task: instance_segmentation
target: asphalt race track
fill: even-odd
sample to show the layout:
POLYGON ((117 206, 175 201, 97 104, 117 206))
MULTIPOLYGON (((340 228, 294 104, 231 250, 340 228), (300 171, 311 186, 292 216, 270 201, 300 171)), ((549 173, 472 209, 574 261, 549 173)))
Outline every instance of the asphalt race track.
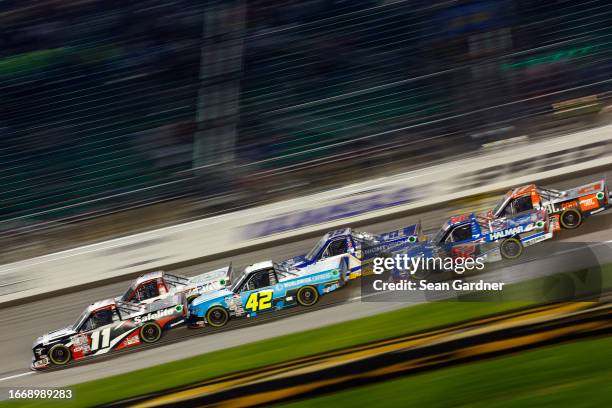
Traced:
MULTIPOLYGON (((127 281, 102 286, 16 306, 0 309, 0 319, 3 329, 0 333, 0 362, 0 386, 62 386, 87 381, 254 341, 340 322, 383 312, 407 306, 406 302, 360 302, 361 289, 358 281, 352 281, 346 288, 323 297, 316 306, 308 310, 296 308, 252 320, 244 319, 231 322, 224 328, 211 333, 211 329, 192 330, 179 328, 165 334, 159 343, 72 365, 66 368, 41 372, 30 371, 31 345, 35 338, 50 330, 58 329, 72 323, 78 316, 86 305, 95 300, 116 296, 122 293, 128 285, 127 281)), ((318 240, 314 238, 266 249, 244 253, 231 259, 221 259, 173 271, 185 275, 192 275, 225 266, 232 260, 234 267, 241 268, 251 263, 267 259, 281 260, 307 252, 318 240)), ((612 246, 612 210, 589 219, 577 231, 563 231, 562 236, 553 241, 593 243, 595 247, 612 246)), ((362 230, 377 233, 393 230, 420 220, 426 230, 435 229, 452 213, 457 213, 455 208, 430 211, 358 228, 362 230)), ((552 252, 548 242, 527 249, 526 255, 537 265, 540 259, 568 256, 567 251, 552 252)), ((612 176, 611 170, 549 185, 556 188, 568 188, 599 179, 604 176, 612 176)), ((521 273, 511 267, 495 269, 488 273, 503 276, 505 281, 518 281, 534 276, 521 273)), ((611 262, 610 251, 603 251, 600 263, 611 262)))

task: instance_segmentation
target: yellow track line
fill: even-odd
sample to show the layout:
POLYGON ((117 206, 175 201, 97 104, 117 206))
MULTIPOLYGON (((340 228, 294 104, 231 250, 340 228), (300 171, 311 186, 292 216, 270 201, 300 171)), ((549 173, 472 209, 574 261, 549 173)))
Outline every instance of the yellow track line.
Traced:
MULTIPOLYGON (((598 303, 590 302, 578 302, 542 306, 527 310, 516 311, 501 315, 488 317, 429 332, 407 336, 403 338, 388 339, 375 343, 327 353, 319 356, 315 359, 307 357, 288 362, 276 364, 267 368, 233 374, 207 381, 196 387, 176 392, 134 405, 136 407, 150 407, 158 405, 181 401, 247 384, 253 384, 264 381, 316 371, 379 354, 410 348, 433 344, 438 340, 448 341, 512 327, 545 321, 578 313, 583 310, 592 308, 598 303)), ((593 308, 609 307, 608 305, 593 308)))

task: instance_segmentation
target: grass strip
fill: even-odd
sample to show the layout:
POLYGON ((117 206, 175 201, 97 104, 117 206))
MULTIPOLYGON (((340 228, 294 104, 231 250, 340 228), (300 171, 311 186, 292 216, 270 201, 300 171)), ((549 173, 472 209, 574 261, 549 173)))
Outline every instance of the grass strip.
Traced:
POLYGON ((430 373, 411 376, 315 398, 279 405, 285 408, 297 408, 319 406, 343 407, 352 408, 356 406, 397 407, 462 407, 479 408, 570 407, 574 408, 609 406, 612 392, 612 337, 553 346, 486 361, 434 371, 430 373))

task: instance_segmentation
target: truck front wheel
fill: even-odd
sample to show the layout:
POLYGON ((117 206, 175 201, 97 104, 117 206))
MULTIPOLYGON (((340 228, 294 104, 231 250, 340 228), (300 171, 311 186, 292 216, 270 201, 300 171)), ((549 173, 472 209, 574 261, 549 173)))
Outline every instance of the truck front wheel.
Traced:
POLYGON ((210 308, 206 314, 206 320, 208 324, 213 327, 218 328, 223 326, 228 323, 229 318, 229 314, 227 310, 222 307, 218 306, 213 306, 215 307, 210 308))
POLYGON ((50 348, 49 357, 51 362, 56 365, 65 365, 70 361, 71 357, 71 353, 69 349, 65 345, 61 344, 57 344, 50 348))
POLYGON ((504 259, 515 259, 521 256, 524 248, 521 242, 518 238, 512 237, 508 238, 501 242, 500 246, 500 250, 501 254, 504 259))

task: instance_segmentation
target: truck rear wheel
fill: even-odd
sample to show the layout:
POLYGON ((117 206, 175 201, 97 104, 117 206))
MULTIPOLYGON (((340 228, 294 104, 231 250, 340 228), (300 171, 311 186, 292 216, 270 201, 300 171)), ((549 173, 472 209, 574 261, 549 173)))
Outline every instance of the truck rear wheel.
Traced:
POLYGON ((570 208, 563 211, 559 217, 561 226, 566 229, 574 229, 581 225, 582 219, 582 215, 580 211, 574 208, 570 208))
POLYGON ((229 314, 225 308, 218 306, 214 306, 207 311, 206 316, 206 320, 209 325, 216 328, 224 326, 228 322, 229 318, 229 314))
POLYGON ((65 345, 61 344, 57 344, 52 346, 49 352, 49 358, 52 363, 56 365, 65 365, 70 361, 71 357, 71 353, 69 349, 65 345))
POLYGON ((518 238, 512 237, 508 238, 501 242, 500 247, 501 256, 505 259, 515 259, 521 256, 524 248, 521 242, 518 238))
POLYGON ((161 327, 157 324, 153 322, 148 322, 143 325, 140 330, 140 337, 143 342, 148 343, 153 343, 157 341, 161 338, 162 332, 161 327))
POLYGON ((316 289, 311 286, 304 286, 299 289, 296 296, 298 303, 303 306, 311 306, 315 304, 318 300, 319 295, 316 289))

